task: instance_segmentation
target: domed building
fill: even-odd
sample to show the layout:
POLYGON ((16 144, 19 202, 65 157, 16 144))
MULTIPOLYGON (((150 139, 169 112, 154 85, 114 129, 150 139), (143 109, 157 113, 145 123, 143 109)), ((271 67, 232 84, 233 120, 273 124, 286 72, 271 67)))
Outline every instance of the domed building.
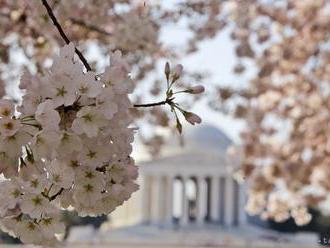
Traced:
POLYGON ((274 247, 274 240, 268 241, 269 231, 252 227, 247 222, 247 218, 244 208, 246 196, 244 186, 237 183, 232 176, 232 169, 238 166, 239 159, 228 156, 227 149, 234 144, 222 131, 215 127, 208 125, 203 125, 185 130, 184 146, 176 145, 174 138, 170 138, 162 153, 158 158, 138 163, 140 174, 139 180, 141 188, 130 200, 116 210, 110 217, 109 226, 88 238, 84 237, 96 247, 148 247, 152 248, 165 247, 245 247, 253 241, 252 247, 274 247), (261 242, 260 239, 267 239, 261 242))
POLYGON ((169 226, 176 225, 182 227, 194 224, 217 224, 225 226, 239 225, 245 223, 245 214, 243 208, 244 202, 244 192, 230 175, 230 168, 232 168, 230 161, 227 157, 226 150, 232 143, 230 139, 218 129, 211 126, 201 126, 203 127, 189 130, 185 138, 185 144, 182 148, 172 145, 166 150, 166 154, 157 159, 141 163, 140 171, 142 179, 142 223, 151 224, 162 226, 169 226))
POLYGON ((120 208, 111 218, 113 225, 118 226, 136 223, 153 225, 163 227, 181 227, 193 224, 213 224, 225 226, 231 226, 245 223, 244 202, 244 191, 230 175, 231 169, 234 165, 230 164, 226 151, 233 143, 223 132, 212 126, 204 125, 185 130, 184 145, 177 144, 178 139, 169 140, 158 158, 147 161, 139 162, 140 181, 141 189, 126 206, 120 208), (128 205, 134 205, 132 209, 128 205), (127 222, 123 223, 124 218, 127 222))

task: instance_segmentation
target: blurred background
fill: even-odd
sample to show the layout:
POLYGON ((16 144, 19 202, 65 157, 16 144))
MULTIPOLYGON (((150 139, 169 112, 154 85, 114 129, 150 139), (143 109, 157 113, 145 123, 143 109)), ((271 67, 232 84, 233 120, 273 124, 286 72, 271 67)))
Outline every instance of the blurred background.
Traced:
MULTIPOLYGON (((199 115, 204 120, 200 126, 183 125, 183 136, 178 135, 172 113, 165 108, 132 110, 139 131, 133 149, 133 156, 139 166, 139 178, 140 190, 128 201, 109 216, 80 218, 73 212, 66 212, 63 217, 68 226, 68 234, 65 238, 68 247, 173 247, 314 247, 330 245, 329 191, 330 187, 330 101, 329 72, 330 2, 326 0, 223 0, 113 1, 49 1, 71 40, 81 49, 96 70, 101 71, 109 63, 109 52, 119 49, 128 56, 136 86, 132 101, 138 103, 163 100, 166 84, 163 67, 166 61, 184 66, 185 75, 176 86, 178 90, 200 83, 206 88, 206 94, 194 97, 177 96, 183 107, 199 115), (290 208, 307 207, 311 221, 304 221, 309 215, 298 215, 290 208)), ((19 79, 25 69, 33 73, 41 72, 51 65, 51 56, 56 53, 63 42, 52 25, 39 1, 0 0, 0 76, 2 96, 20 101, 22 93, 18 88, 19 79)), ((3 233, 1 237, 2 247, 6 244, 19 244, 17 240, 3 233)))

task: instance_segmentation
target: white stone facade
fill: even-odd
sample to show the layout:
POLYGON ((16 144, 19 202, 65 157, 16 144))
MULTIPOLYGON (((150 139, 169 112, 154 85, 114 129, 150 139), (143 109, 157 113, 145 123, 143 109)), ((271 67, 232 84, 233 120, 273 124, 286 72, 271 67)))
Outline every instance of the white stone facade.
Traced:
MULTIPOLYGON (((170 143, 162 157, 138 164, 140 164, 140 176, 139 180, 141 187, 138 193, 134 194, 133 198, 115 212, 111 217, 111 223, 122 228, 111 228, 92 235, 93 239, 88 247, 186 247, 264 247, 281 247, 285 248, 306 247, 316 247, 317 242, 314 236, 303 242, 290 244, 286 240, 282 243, 276 233, 271 237, 277 239, 276 242, 261 238, 271 236, 269 231, 252 227, 247 224, 246 214, 244 210, 245 200, 245 185, 239 185, 232 177, 232 169, 237 166, 240 158, 228 159, 226 150, 232 143, 221 131, 213 127, 205 126, 204 127, 194 128, 192 133, 188 133, 185 146, 181 147, 170 143)), ((78 245, 74 246, 72 242, 70 247, 83 247, 78 245)))
POLYGON ((230 173, 226 168, 228 165, 224 164, 222 157, 210 156, 196 153, 194 154, 182 154, 174 157, 164 158, 146 163, 140 167, 140 171, 142 179, 141 191, 142 195, 141 203, 142 215, 142 222, 148 224, 166 225, 173 223, 176 219, 180 226, 196 223, 196 224, 211 223, 227 226, 237 226, 246 223, 244 208, 244 188, 235 181, 230 173), (189 186, 195 197, 190 200, 188 194, 189 186), (175 202, 175 195, 180 195, 182 200, 179 202, 175 202), (178 208, 180 209, 179 214, 175 213, 178 208))

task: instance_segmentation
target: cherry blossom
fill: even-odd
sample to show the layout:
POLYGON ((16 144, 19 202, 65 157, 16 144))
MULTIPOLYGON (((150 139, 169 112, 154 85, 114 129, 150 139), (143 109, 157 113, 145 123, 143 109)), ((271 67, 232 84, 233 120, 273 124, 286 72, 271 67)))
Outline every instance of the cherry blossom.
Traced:
POLYGON ((137 177, 137 170, 133 159, 128 159, 132 150, 131 145, 133 140, 134 129, 129 127, 132 121, 129 112, 131 105, 127 94, 132 91, 130 82, 125 86, 116 87, 129 81, 126 64, 120 53, 115 53, 115 59, 111 61, 111 67, 117 70, 107 70, 107 80, 112 79, 115 85, 97 78, 94 72, 83 73, 82 67, 76 65, 74 58, 74 48, 71 44, 61 49, 60 56, 55 58, 55 62, 46 76, 32 80, 30 75, 24 75, 22 87, 26 90, 26 95, 36 95, 40 96, 33 106, 30 104, 24 105, 28 99, 23 97, 23 107, 18 107, 19 113, 14 113, 14 104, 7 100, 0 100, 0 108, 1 112, 0 125, 1 138, 0 146, 2 171, 5 177, 4 181, 0 183, 2 192, 0 199, 0 221, 4 230, 12 235, 20 238, 23 242, 44 245, 50 245, 58 242, 55 234, 64 233, 64 225, 60 220, 60 210, 65 208, 72 207, 81 215, 94 215, 108 214, 130 197, 132 193, 138 189, 135 181, 137 177), (109 72, 116 73, 110 77, 109 72), (34 94, 37 89, 39 94, 34 94))
POLYGON ((191 112, 185 112, 187 111, 183 112, 183 114, 186 120, 193 125, 201 123, 201 118, 197 115, 191 112))
POLYGON ((200 85, 198 85, 193 87, 192 87, 186 90, 186 92, 190 93, 191 94, 200 94, 204 92, 205 90, 204 86, 200 85))
POLYGON ((58 130, 60 121, 61 119, 59 113, 55 110, 53 101, 51 100, 46 100, 46 101, 40 104, 39 105, 35 113, 35 118, 41 125, 44 130, 58 130))
MULTIPOLYGON (((129 0, 113 1, 72 1, 54 2, 51 7, 46 0, 36 1, 4 1, 1 5, 0 21, 3 27, 0 31, 1 37, 10 37, 13 22, 13 36, 18 38, 11 44, 4 45, 6 39, 0 38, 0 97, 5 94, 2 83, 3 67, 10 75, 11 58, 7 52, 14 46, 23 46, 22 50, 30 62, 31 67, 25 69, 20 81, 19 88, 23 99, 8 100, 0 99, 0 171, 5 179, 0 184, 0 223, 2 229, 23 242, 44 246, 52 246, 57 244, 59 234, 64 234, 65 228, 60 215, 62 211, 74 209, 80 216, 95 216, 109 214, 131 197, 132 193, 138 190, 137 182, 138 170, 134 160, 131 156, 134 137, 137 128, 133 124, 136 119, 131 108, 150 107, 166 105, 175 116, 178 130, 181 134, 180 112, 191 124, 201 123, 201 119, 195 114, 185 110, 175 101, 176 94, 186 93, 197 94, 204 92, 203 86, 189 87, 183 84, 183 65, 175 65, 172 70, 167 62, 165 66, 166 88, 165 99, 159 102, 144 104, 133 104, 129 95, 133 92, 137 83, 135 79, 145 78, 148 72, 156 66, 155 60, 171 53, 162 49, 158 37, 160 28, 154 17, 139 4, 129 0), (110 55, 110 64, 96 73, 83 55, 84 49, 76 46, 69 39, 70 35, 76 43, 89 40, 100 45, 104 56, 110 55), (59 54, 50 59, 58 43, 58 37, 50 23, 53 22, 67 45, 60 49, 59 54), (63 20, 72 32, 67 37, 60 24, 63 20), (121 13, 117 12, 117 7, 128 3, 129 9, 121 13), (85 24, 81 17, 95 24, 85 24), (131 76, 132 71, 137 74, 134 80, 131 76), (53 12, 61 18, 59 23, 53 12), (175 91, 176 86, 184 90, 175 91), (96 32, 91 37, 89 31, 96 32), (48 67, 50 60, 53 64, 48 67), (46 12, 49 18, 45 18, 46 12)), ((164 16, 168 13, 158 13, 164 16)))

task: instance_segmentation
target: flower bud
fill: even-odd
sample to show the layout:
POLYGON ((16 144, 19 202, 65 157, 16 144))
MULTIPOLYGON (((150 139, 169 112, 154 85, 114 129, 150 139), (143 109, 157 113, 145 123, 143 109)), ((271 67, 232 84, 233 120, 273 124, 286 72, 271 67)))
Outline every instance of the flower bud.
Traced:
POLYGON ((173 70, 172 78, 173 82, 177 80, 177 79, 181 77, 183 69, 183 66, 180 64, 179 64, 175 66, 173 70))
POLYGON ((166 62, 165 69, 165 71, 166 79, 169 80, 170 70, 170 66, 168 62, 166 62))
POLYGON ((200 94, 204 92, 205 90, 204 86, 200 85, 199 85, 192 87, 187 90, 186 92, 192 94, 200 94))
POLYGON ((183 114, 185 118, 190 124, 194 125, 197 124, 195 123, 200 124, 202 120, 201 119, 199 116, 191 112, 184 112, 183 114))

